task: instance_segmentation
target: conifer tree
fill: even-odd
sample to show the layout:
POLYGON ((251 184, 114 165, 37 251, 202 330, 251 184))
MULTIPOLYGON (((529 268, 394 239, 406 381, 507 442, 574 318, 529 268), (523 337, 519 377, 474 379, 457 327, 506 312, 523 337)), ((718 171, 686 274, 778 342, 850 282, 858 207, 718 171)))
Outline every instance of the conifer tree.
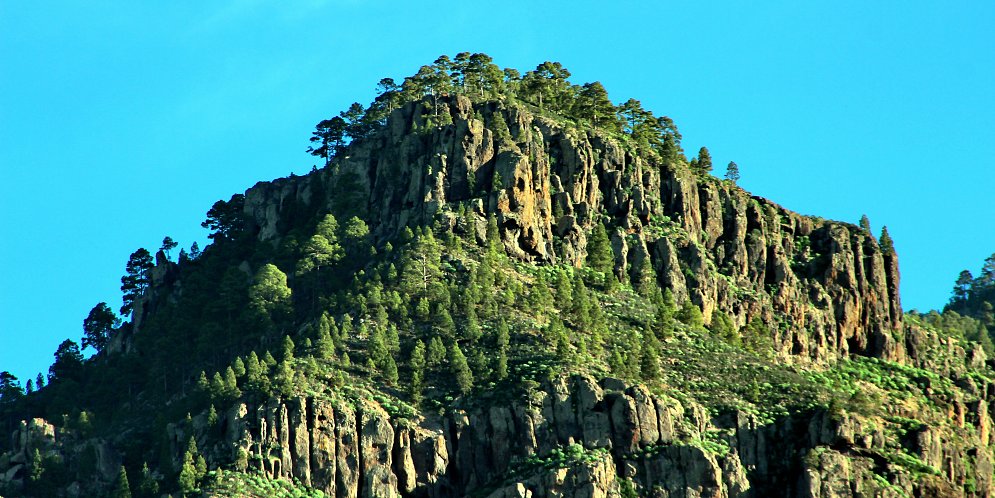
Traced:
POLYGON ((863 214, 860 219, 859 225, 866 233, 871 233, 871 227, 869 219, 867 215, 863 214))
POLYGON ((395 385, 399 379, 398 368, 392 355, 388 354, 383 364, 382 368, 384 379, 388 385, 395 385))
POLYGON ((676 307, 672 293, 669 288, 661 291, 657 287, 657 291, 660 296, 654 317, 654 330, 659 339, 664 339, 671 336, 673 332, 673 324, 676 307))
POLYGON ((198 379, 196 383, 196 390, 201 393, 205 395, 210 395, 210 383, 207 377, 205 372, 202 370, 199 375, 198 379))
MULTIPOLYGON (((491 255, 495 255, 500 254, 501 248, 501 243, 499 227, 497 218, 494 213, 490 213, 487 220, 486 233, 486 241, 488 250, 491 255)), ((500 176, 495 173, 496 177, 500 176)))
POLYGON ((238 378, 244 377, 246 373, 246 368, 244 362, 241 357, 236 357, 232 364, 232 368, 235 374, 238 378))
POLYGON ((251 351, 247 357, 245 362, 246 370, 246 381, 247 385, 252 386, 259 382, 263 370, 260 364, 259 359, 255 352, 256 351, 251 351))
POLYGON ((604 225, 597 222, 587 245, 587 265, 596 271, 611 277, 614 269, 614 254, 604 225))
POLYGON ((685 300, 685 301, 681 308, 677 314, 677 319, 686 325, 693 329, 702 329, 704 325, 704 320, 700 309, 689 300, 685 300))
POLYGON ((894 253, 894 248, 893 241, 889 234, 886 226, 883 225, 881 235, 879 240, 879 244, 884 255, 890 255, 894 253))
POLYGON ((419 404, 422 397, 422 391, 424 387, 424 382, 426 366, 426 347, 422 341, 418 340, 410 355, 409 362, 412 371, 411 378, 411 383, 409 387, 409 392, 413 400, 415 405, 419 404))
POLYGON ((740 174, 738 165, 734 162, 730 161, 727 166, 725 175, 725 179, 730 181, 736 184, 740 178, 740 174))
POLYGON ((701 175, 704 175, 712 171, 712 159, 707 148, 703 146, 699 150, 698 157, 692 160, 691 167, 694 171, 701 175))
POLYGON ((369 338, 367 348, 370 359, 378 370, 382 371, 390 355, 382 329, 378 326, 372 328, 369 338))
POLYGON ((112 498, 131 498, 132 496, 129 482, 127 476, 126 468, 122 465, 120 468, 118 475, 115 481, 114 486, 109 496, 112 498))
POLYGON ((318 336, 315 345, 317 355, 319 359, 329 360, 334 358, 335 349, 335 345, 331 335, 331 327, 332 321, 326 313, 323 313, 319 321, 317 332, 318 336))
POLYGON ((294 358, 294 353, 295 345, 293 341, 289 335, 285 335, 282 342, 281 349, 281 360, 286 361, 292 361, 294 358))
POLYGON ((498 323, 495 332, 495 343, 497 351, 497 356, 494 369, 495 374, 498 380, 502 380, 506 378, 508 373, 508 361, 507 352, 510 342, 510 335, 508 326, 503 317, 498 323))
POLYGON ((270 368, 277 365, 277 360, 273 356, 269 350, 266 350, 263 355, 261 359, 261 365, 265 364, 265 368, 270 368))
POLYGON ((278 392, 284 396, 292 396, 294 389, 294 385, 295 373, 289 361, 284 360, 277 365, 274 386, 278 392))
POLYGON ((732 319, 726 313, 719 311, 713 312, 711 327, 711 331, 713 335, 720 338, 729 344, 738 345, 740 342, 740 338, 732 319))
POLYGON ((188 447, 183 457, 183 462, 177 479, 177 483, 181 492, 185 495, 191 494, 197 487, 198 474, 195 462, 195 456, 197 452, 196 444, 192 436, 189 440, 188 447))
POLYGON ((660 374, 659 353, 660 343, 654 333, 645 333, 644 340, 641 350, 640 367, 640 375, 643 381, 649 381, 657 379, 660 374))
POLYGON ((81 342, 83 348, 92 347, 99 353, 108 345, 120 321, 111 309, 104 301, 96 305, 89 313, 87 317, 83 322, 84 335, 81 342))
POLYGON ((566 271, 562 269, 557 271, 555 278, 555 305, 561 310, 568 310, 572 307, 573 295, 573 288, 569 277, 566 271))
POLYGON ((224 378, 224 395, 229 399, 234 400, 241 396, 241 392, 237 386, 237 381, 235 373, 232 367, 230 366, 226 368, 224 378))
POLYGON ((209 407, 207 417, 207 422, 210 427, 212 427, 216 425, 218 421, 218 416, 217 411, 213 402, 209 407))
POLYGON ((573 295, 570 310, 570 317, 575 326, 580 330, 586 332, 590 330, 592 324, 590 312, 592 305, 590 295, 579 273, 575 273, 573 285, 573 295))
POLYGON ((125 316, 130 315, 136 301, 142 297, 151 284, 151 277, 153 266, 153 260, 149 251, 143 248, 140 248, 131 254, 126 265, 126 275, 121 278, 121 287, 123 304, 120 310, 121 314, 125 316))
POLYGON ((215 372, 212 377, 209 390, 208 391, 210 399, 214 399, 219 398, 225 396, 225 384, 223 378, 219 372, 215 372))
POLYGON ((633 286, 640 295, 646 297, 652 296, 658 287, 657 279, 657 275, 651 263, 649 255, 645 255, 638 264, 638 268, 634 278, 633 286))
POLYGON ((429 341, 427 352, 427 363, 429 367, 436 367, 440 365, 445 358, 446 354, 446 350, 441 340, 437 335, 429 341))
POLYGON ((169 236, 165 236, 162 242, 160 249, 163 252, 167 259, 169 259, 171 251, 179 245, 169 236))
POLYGON ((157 481, 149 468, 147 462, 142 465, 141 478, 138 487, 138 494, 143 498, 148 498, 157 497, 159 492, 159 485, 157 481))
POLYGON ((265 328, 270 328, 287 320, 292 312, 291 303, 291 289, 287 286, 287 275, 274 265, 267 263, 256 272, 254 283, 249 289, 249 308, 253 314, 253 318, 263 324, 265 328))
POLYGON ((450 370, 462 394, 468 393, 472 387, 473 383, 473 376, 465 357, 457 342, 453 341, 449 350, 449 354, 450 370))

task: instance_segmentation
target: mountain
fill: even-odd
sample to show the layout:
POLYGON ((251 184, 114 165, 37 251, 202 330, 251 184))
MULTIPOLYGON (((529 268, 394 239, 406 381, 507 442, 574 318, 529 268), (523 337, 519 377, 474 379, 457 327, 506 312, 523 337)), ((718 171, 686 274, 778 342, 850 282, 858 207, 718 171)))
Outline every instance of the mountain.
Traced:
POLYGON ((600 83, 573 85, 564 67, 548 62, 527 73, 500 69, 483 53, 442 57, 399 85, 386 78, 369 108, 358 104, 316 126, 309 151, 326 162, 312 173, 262 183, 212 206, 203 225, 212 230, 210 246, 171 257, 171 239, 155 254, 139 248, 127 263, 121 319, 103 302, 86 318, 84 341, 100 352, 85 360, 72 340, 61 345, 45 386, 25 394, 8 378, 0 391, 0 426, 14 437, 0 460, 0 492, 7 496, 131 496, 544 497, 988 496, 992 493, 991 403, 995 397, 995 373, 984 349, 992 346, 983 322, 954 313, 904 314, 900 306, 898 258, 886 230, 876 238, 868 227, 800 215, 737 187, 738 169, 730 163, 725 179, 715 178, 707 148, 688 159, 673 121, 644 110, 636 99, 614 106, 600 83))

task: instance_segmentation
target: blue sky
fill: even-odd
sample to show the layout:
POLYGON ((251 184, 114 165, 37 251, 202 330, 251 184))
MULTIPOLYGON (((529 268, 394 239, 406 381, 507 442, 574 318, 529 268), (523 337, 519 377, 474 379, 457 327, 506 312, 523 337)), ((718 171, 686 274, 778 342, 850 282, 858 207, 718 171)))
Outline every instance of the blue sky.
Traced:
POLYGON ((259 181, 308 171, 315 160, 304 153, 312 126, 356 101, 368 103, 380 77, 402 78, 444 53, 487 52, 502 66, 527 70, 546 60, 562 61, 577 82, 600 80, 617 102, 633 97, 658 114, 672 116, 683 134, 686 151, 708 145, 716 164, 739 163, 743 187, 799 212, 855 222, 866 212, 875 230, 887 224, 901 258, 903 306, 923 310, 942 306, 960 269, 976 269, 995 249, 995 167, 995 30, 995 2, 557 2, 397 2, 311 0, 292 2, 0 2, 0 366, 25 380, 48 367, 57 344, 66 338, 80 339, 82 319, 98 301, 120 306, 119 280, 129 254, 141 245, 154 250, 166 234, 186 246, 207 240, 199 225, 211 204, 259 181))

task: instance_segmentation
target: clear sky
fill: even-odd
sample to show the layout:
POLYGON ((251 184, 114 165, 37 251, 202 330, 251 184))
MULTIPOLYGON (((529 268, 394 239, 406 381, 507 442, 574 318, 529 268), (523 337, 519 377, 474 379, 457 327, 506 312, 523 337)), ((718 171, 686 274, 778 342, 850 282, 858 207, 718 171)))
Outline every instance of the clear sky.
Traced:
POLYGON ((798 212, 854 222, 865 212, 876 231, 887 224, 901 258, 903 306, 925 310, 943 306, 960 269, 976 270, 995 249, 995 138, 995 3, 980 1, 642 2, 536 1, 395 2, 353 0, 219 1, 206 2, 0 2, 0 370, 9 370, 24 381, 49 367, 56 346, 67 337, 79 341, 83 317, 101 300, 120 307, 120 280, 128 255, 142 245, 154 251, 167 234, 185 246, 207 240, 199 225, 211 204, 263 180, 309 171, 315 159, 304 153, 314 124, 356 101, 368 104, 380 77, 403 78, 443 53, 486 52, 501 66, 527 70, 546 60, 561 61, 578 82, 601 80, 616 102, 637 97, 648 109, 676 120, 689 153, 708 145, 716 165, 738 162, 744 187, 798 212))

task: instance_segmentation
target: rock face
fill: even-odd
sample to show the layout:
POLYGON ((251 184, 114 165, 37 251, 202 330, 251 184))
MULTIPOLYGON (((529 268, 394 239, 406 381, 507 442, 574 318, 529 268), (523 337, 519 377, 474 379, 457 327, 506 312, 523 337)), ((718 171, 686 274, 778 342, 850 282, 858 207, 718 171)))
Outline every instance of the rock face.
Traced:
MULTIPOLYGON (((54 462, 60 465, 71 461, 94 478, 108 481, 116 477, 122 459, 107 441, 97 438, 81 440, 78 435, 57 431, 54 425, 41 418, 35 418, 21 422, 19 427, 10 435, 10 451, 0 454, 0 492, 7 490, 13 492, 20 490, 33 471, 33 466, 39 463, 36 458, 43 464, 54 462), (85 466, 78 462, 87 462, 85 466)), ((99 492, 99 482, 75 483, 76 496, 86 492, 99 492)))
POLYGON ((427 126, 428 107, 416 102, 394 111, 383 131, 353 144, 327 168, 306 175, 257 184, 246 193, 244 211, 258 239, 277 242, 304 212, 346 207, 363 216, 379 238, 390 237, 407 225, 441 223, 482 238, 487 216, 496 216, 506 252, 525 261, 581 263, 586 256, 587 235, 596 223, 607 223, 616 253, 616 273, 623 275, 649 256, 663 286, 672 290, 679 303, 688 298, 702 309, 707 323, 716 309, 728 313, 740 327, 756 317, 778 329, 774 342, 783 358, 819 363, 854 354, 900 360, 904 355, 897 255, 884 252, 873 236, 857 226, 798 215, 726 182, 693 174, 684 163, 669 163, 645 154, 635 154, 615 140, 596 132, 567 128, 515 106, 496 102, 475 104, 461 96, 443 100, 439 112, 450 114, 452 125, 427 126))
MULTIPOLYGON (((880 461, 884 438, 878 422, 855 415, 832 415, 819 409, 762 423, 753 415, 738 411, 714 416, 698 405, 651 393, 641 386, 628 386, 618 380, 573 376, 553 379, 517 402, 481 406, 435 418, 406 419, 391 417, 375 402, 307 398, 275 399, 257 408, 239 404, 221 420, 228 429, 226 440, 218 442, 212 458, 223 464, 245 451, 249 467, 275 478, 296 479, 333 497, 446 497, 485 496, 494 498, 547 497, 621 497, 631 490, 639 496, 670 497, 736 497, 961 496, 952 492, 971 479, 979 496, 990 496, 992 489, 992 466, 984 438, 969 435, 963 444, 950 444, 949 437, 925 426, 911 436, 910 454, 941 474, 918 479, 894 478, 889 482, 879 475, 889 463, 880 461)), ((966 434, 989 434, 993 426, 986 409, 966 406, 966 434)))

